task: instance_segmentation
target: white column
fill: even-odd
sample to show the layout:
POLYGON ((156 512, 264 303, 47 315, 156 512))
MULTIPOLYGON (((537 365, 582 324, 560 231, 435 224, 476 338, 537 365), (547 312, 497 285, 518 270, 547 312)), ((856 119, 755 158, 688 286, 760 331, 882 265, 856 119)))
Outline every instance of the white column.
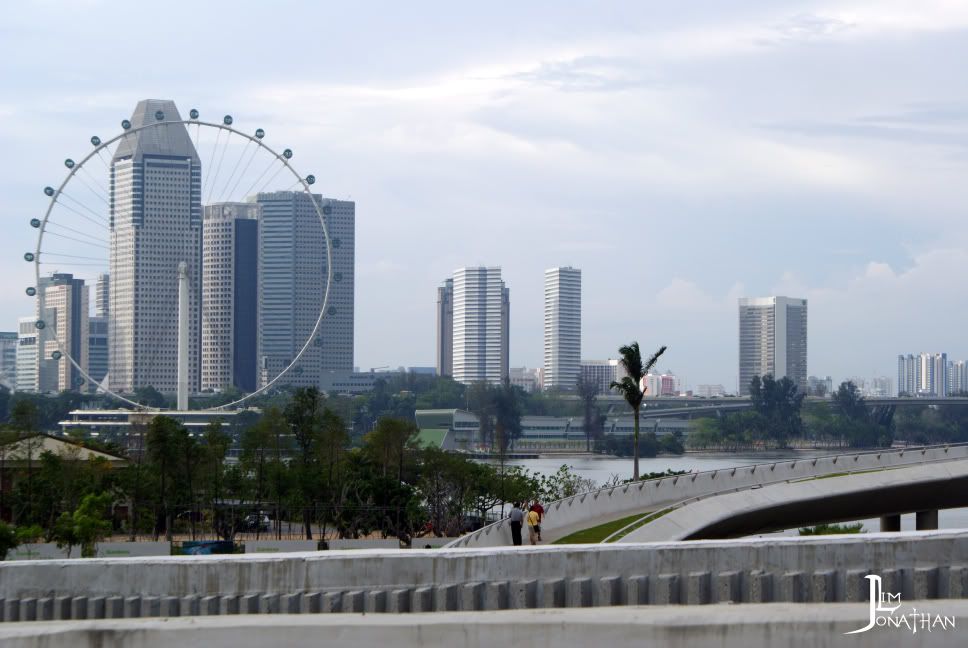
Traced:
POLYGON ((183 411, 188 409, 189 353, 189 285, 187 265, 183 260, 178 267, 178 340, 177 409, 183 411))

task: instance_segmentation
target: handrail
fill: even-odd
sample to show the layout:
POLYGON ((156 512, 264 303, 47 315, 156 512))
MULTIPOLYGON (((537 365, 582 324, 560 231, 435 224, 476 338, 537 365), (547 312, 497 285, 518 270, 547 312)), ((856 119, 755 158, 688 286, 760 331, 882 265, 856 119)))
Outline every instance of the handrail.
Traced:
MULTIPOLYGON (((877 455, 879 461, 882 455, 896 454, 902 458, 906 452, 916 452, 920 450, 922 455, 929 450, 944 449, 946 453, 949 448, 968 447, 968 442, 915 446, 906 446, 902 448, 878 449, 846 452, 815 457, 808 459, 814 465, 820 460, 831 460, 835 465, 840 458, 853 458, 855 462, 861 456, 877 455)), ((666 476, 615 485, 577 494, 548 503, 545 507, 546 511, 558 510, 565 505, 570 505, 577 500, 582 501, 590 495, 596 498, 607 491, 609 495, 620 487, 624 493, 633 486, 637 486, 640 492, 646 485, 654 483, 657 487, 665 480, 671 479, 674 486, 681 475, 666 476)), ((769 469, 772 473, 778 465, 789 463, 793 467, 803 459, 784 460, 774 461, 736 466, 727 474, 730 469, 719 468, 687 473, 694 482, 699 476, 715 475, 722 471, 726 477, 734 477, 738 468, 750 468, 750 473, 755 473, 758 468, 769 469)), ((467 546, 471 540, 501 528, 510 519, 505 517, 471 533, 462 536, 446 546, 451 547, 467 546)), ((770 483, 789 481, 783 478, 763 483, 770 483)), ((720 492, 729 492, 728 488, 720 492)), ((709 497, 709 493, 702 497, 709 497)))

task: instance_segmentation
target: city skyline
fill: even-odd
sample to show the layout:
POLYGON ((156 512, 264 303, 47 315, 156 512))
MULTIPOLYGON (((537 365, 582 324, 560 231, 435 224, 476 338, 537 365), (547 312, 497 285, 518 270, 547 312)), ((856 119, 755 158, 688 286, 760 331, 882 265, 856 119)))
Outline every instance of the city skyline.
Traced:
MULTIPOLYGON (((148 21, 138 39, 125 26, 147 14, 135 6, 124 16, 106 6, 15 6, 8 14, 10 34, 0 46, 10 62, 25 48, 37 54, 9 73, 0 129, 8 146, 0 179, 11 220, 0 300, 1 330, 16 330, 16 317, 32 312, 22 290, 33 283, 32 268, 19 259, 35 245, 35 232, 22 223, 44 210, 43 186, 63 178, 62 160, 87 153, 89 136, 115 133, 137 98, 166 95, 212 119, 230 112, 248 131, 261 126, 274 144, 293 147, 300 172, 316 174, 323 195, 367 201, 367 217, 358 224, 357 366, 428 366, 434 362, 432 299, 427 290, 456 266, 484 261, 500 265, 516 292, 510 354, 512 365, 542 365, 542 275, 547 266, 582 267, 585 302, 583 356, 603 359, 634 338, 645 346, 669 345, 669 364, 693 384, 718 384, 735 390, 734 299, 745 294, 798 294, 812 305, 810 367, 826 376, 892 375, 898 349, 942 348, 953 357, 968 357, 968 345, 949 323, 968 313, 968 297, 942 289, 935 278, 957 275, 968 260, 968 229, 958 188, 968 166, 962 151, 968 121, 968 95, 955 62, 967 51, 968 10, 927 1, 914 16, 903 7, 873 2, 772 4, 750 1, 726 7, 631 7, 613 4, 562 12, 541 4, 519 9, 516 19, 532 38, 520 43, 494 15, 480 15, 472 32, 457 9, 428 4, 441 21, 432 28, 401 7, 383 6, 377 25, 355 9, 308 8, 285 53, 235 52, 230 67, 210 44, 148 21), (615 284, 616 267, 629 236, 638 232, 649 249, 634 301, 615 284), (141 39, 171 38, 171 64, 146 72, 142 63, 116 55, 119 47, 137 48, 141 39), (111 31, 114 44, 94 43, 80 55, 69 46, 77 29, 111 31), (335 21, 357 28, 326 39, 312 39, 311 25, 335 21), (911 302, 943 306, 955 319, 931 318, 932 308, 912 309, 911 302), (369 46, 373 56, 343 61, 345 50, 369 46), (429 245, 439 252, 417 264, 410 253, 429 245), (313 72, 291 65, 291 58, 321 61, 313 72), (413 313, 386 326, 385 312, 413 313), (904 61, 888 73, 875 62, 904 61)), ((218 20, 229 29, 245 29, 245 13, 193 6, 202 22, 218 20)))

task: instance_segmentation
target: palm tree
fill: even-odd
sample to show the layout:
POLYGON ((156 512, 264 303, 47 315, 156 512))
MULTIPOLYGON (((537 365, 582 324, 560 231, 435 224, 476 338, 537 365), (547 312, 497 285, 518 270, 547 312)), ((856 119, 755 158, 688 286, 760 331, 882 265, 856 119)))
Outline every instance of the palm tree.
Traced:
POLYGON ((655 365, 659 357, 666 351, 667 347, 663 346, 643 364, 638 342, 634 341, 628 345, 620 347, 619 352, 621 356, 620 362, 626 374, 621 381, 613 381, 610 386, 620 392, 633 410, 634 420, 634 436, 633 447, 634 457, 633 480, 639 480, 639 412, 646 388, 642 383, 643 379, 655 365))

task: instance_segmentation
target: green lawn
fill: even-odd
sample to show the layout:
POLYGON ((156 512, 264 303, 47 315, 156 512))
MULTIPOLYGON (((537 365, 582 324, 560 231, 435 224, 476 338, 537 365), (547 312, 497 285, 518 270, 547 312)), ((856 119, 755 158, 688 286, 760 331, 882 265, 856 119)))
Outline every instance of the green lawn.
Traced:
POLYGON ((625 526, 643 517, 644 513, 639 513, 629 516, 576 532, 555 541, 551 544, 569 544, 592 543, 600 543, 607 537, 625 526))

